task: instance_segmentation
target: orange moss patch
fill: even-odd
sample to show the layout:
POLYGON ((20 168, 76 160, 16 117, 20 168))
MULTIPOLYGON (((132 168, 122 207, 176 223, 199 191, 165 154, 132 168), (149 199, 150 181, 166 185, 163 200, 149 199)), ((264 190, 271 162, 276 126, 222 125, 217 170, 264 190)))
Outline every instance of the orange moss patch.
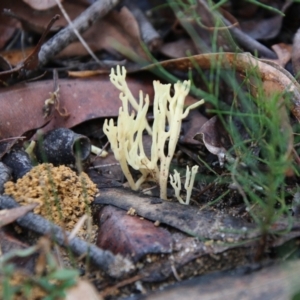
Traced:
POLYGON ((90 179, 87 174, 83 172, 78 175, 68 167, 64 166, 55 167, 51 164, 40 164, 34 168, 15 183, 10 181, 5 184, 5 194, 13 196, 19 203, 23 205, 31 203, 37 203, 40 205, 35 208, 34 212, 43 216, 52 221, 56 224, 62 226, 67 230, 72 230, 74 226, 81 216, 88 212, 90 208, 89 204, 93 201, 95 195, 98 191, 97 187, 90 179))

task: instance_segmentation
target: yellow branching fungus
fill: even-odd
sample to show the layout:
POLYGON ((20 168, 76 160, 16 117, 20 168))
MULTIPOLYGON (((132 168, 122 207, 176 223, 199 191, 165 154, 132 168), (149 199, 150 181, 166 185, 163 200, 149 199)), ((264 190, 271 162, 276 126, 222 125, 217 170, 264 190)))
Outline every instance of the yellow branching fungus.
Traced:
POLYGON ((184 110, 184 101, 189 92, 190 86, 190 81, 178 82, 174 85, 174 96, 170 95, 171 84, 162 84, 158 81, 153 82, 155 95, 153 105, 154 122, 152 128, 148 124, 146 116, 149 105, 149 98, 147 94, 144 98, 142 90, 140 91, 139 100, 139 104, 136 100, 129 89, 126 82, 126 71, 124 67, 122 69, 118 66, 116 70, 112 69, 110 76, 110 80, 120 91, 120 98, 122 105, 119 110, 117 125, 114 125, 113 119, 105 121, 103 129, 109 140, 113 151, 116 158, 119 162, 123 172, 132 190, 138 190, 143 182, 147 180, 154 180, 159 183, 160 189, 160 197, 167 200, 167 183, 169 175, 169 168, 179 137, 182 121, 188 114, 190 110, 197 107, 202 104, 204 100, 199 101, 184 110), (143 132, 146 130, 152 137, 151 156, 147 157, 145 153, 142 138, 143 132), (129 166, 136 170, 139 170, 141 174, 140 178, 135 182, 130 171, 129 166), (134 111, 129 112, 129 105, 131 105, 134 111))

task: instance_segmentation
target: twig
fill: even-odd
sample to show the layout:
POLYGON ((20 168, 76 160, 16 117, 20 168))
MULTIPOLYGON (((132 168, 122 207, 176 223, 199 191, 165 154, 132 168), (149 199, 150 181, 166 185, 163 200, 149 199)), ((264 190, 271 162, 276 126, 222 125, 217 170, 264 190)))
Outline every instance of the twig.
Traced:
POLYGON ((106 15, 112 8, 118 4, 119 0, 98 0, 90 6, 81 14, 74 20, 72 26, 70 25, 60 31, 53 37, 44 44, 39 54, 39 59, 40 65, 45 65, 50 59, 56 55, 68 45, 76 40, 77 36, 74 30, 75 28, 79 33, 83 33, 86 30, 99 19, 106 15))
MULTIPOLYGON (((30 212, 28 214, 20 218, 16 221, 18 225, 42 235, 48 235, 60 245, 60 246, 67 247, 75 254, 79 256, 86 253, 93 264, 101 269, 109 275, 116 278, 119 278, 135 269, 132 264, 131 261, 119 255, 115 255, 108 251, 103 250, 82 240, 77 237, 72 238, 71 240, 67 238, 70 233, 65 231, 60 227, 54 224, 42 217, 30 212)), ((0 196, 0 209, 7 209, 19 207, 18 203, 12 198, 8 196, 0 196)))
POLYGON ((143 12, 130 0, 125 0, 124 3, 129 9, 136 19, 139 25, 140 30, 142 39, 149 48, 151 51, 157 49, 161 44, 161 39, 159 34, 152 25, 147 18, 143 12))
POLYGON ((82 44, 83 46, 93 59, 101 66, 103 65, 99 59, 97 57, 92 51, 88 45, 82 37, 76 28, 75 28, 73 23, 59 0, 55 0, 62 13, 67 21, 69 25, 73 30, 78 39, 82 44))
POLYGON ((270 59, 277 59, 277 55, 271 50, 245 33, 237 27, 229 27, 231 24, 228 20, 223 17, 223 21, 226 26, 228 26, 229 30, 234 38, 235 38, 239 45, 248 50, 252 53, 256 50, 258 52, 259 56, 270 59))

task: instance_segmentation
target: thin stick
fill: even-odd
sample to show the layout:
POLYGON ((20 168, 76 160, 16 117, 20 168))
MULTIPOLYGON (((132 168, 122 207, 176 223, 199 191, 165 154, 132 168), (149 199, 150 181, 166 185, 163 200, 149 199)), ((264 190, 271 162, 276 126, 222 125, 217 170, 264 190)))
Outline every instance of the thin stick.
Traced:
POLYGON ((120 0, 98 0, 90 6, 81 14, 73 21, 72 26, 70 25, 60 31, 43 45, 39 54, 39 59, 40 65, 45 65, 49 60, 55 56, 62 50, 71 43, 76 40, 77 36, 74 29, 76 29, 78 33, 82 33, 88 29, 93 24, 99 19, 105 16, 113 7, 117 5, 120 0))
MULTIPOLYGON (((135 268, 131 262, 131 261, 119 255, 114 255, 109 251, 103 250, 94 245, 88 243, 75 236, 70 241, 69 237, 70 233, 42 217, 36 214, 30 212, 24 216, 17 219, 16 223, 22 227, 33 231, 39 234, 50 236, 58 245, 69 248, 73 253, 79 256, 87 254, 93 265, 98 267, 112 277, 119 278, 126 274, 130 273, 135 268)), ((12 198, 8 196, 0 196, 0 209, 7 209, 19 207, 18 203, 12 198)))
POLYGON ((83 46, 93 59, 101 66, 103 65, 102 63, 93 52, 85 41, 82 37, 78 31, 74 26, 74 25, 66 11, 59 0, 55 0, 62 13, 67 21, 69 25, 72 28, 78 39, 82 44, 83 46))
POLYGON ((130 0, 125 0, 124 2, 136 19, 139 25, 140 30, 142 39, 144 41, 151 51, 156 49, 159 48, 162 42, 159 34, 150 22, 142 10, 138 8, 138 6, 130 0))
MULTIPOLYGON (((229 27, 229 30, 234 38, 235 38, 239 45, 245 48, 253 53, 256 50, 258 52, 259 56, 270 59, 277 59, 277 57, 276 53, 248 35, 241 30, 237 27, 229 27)), ((223 17, 223 21, 226 26, 230 26, 231 24, 227 19, 223 17)))

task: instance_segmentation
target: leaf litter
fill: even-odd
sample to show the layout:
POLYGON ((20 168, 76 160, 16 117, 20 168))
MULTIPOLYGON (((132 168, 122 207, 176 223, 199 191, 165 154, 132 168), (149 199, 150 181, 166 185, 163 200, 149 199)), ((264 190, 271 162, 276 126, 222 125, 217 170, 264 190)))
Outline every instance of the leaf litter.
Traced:
MULTIPOLYGON (((279 5, 277 1, 269 0, 260 5, 257 1, 239 3, 231 1, 212 2, 201 0, 189 5, 180 1, 159 6, 154 0, 120 4, 116 1, 99 3, 81 0, 74 1, 66 0, 61 3, 74 25, 68 24, 56 1, 19 1, 1 1, 0 8, 11 10, 0 21, 0 46, 2 53, 0 103, 0 139, 4 153, 15 147, 27 148, 29 142, 56 128, 72 128, 86 134, 95 146, 109 150, 105 159, 92 155, 88 164, 71 166, 79 172, 84 168, 101 191, 91 206, 98 229, 97 247, 77 238, 66 240, 69 233, 41 217, 27 212, 34 207, 16 207, 14 200, 1 195, 1 226, 12 231, 16 240, 25 240, 22 250, 36 244, 39 237, 45 235, 83 258, 90 246, 89 258, 95 267, 91 269, 87 261, 80 260, 88 280, 94 284, 105 299, 118 299, 133 294, 145 293, 151 298, 150 292, 166 284, 170 284, 170 291, 190 290, 197 295, 195 288, 208 272, 233 269, 238 273, 239 268, 248 267, 254 279, 262 276, 256 270, 260 268, 267 273, 277 267, 275 259, 282 260, 280 252, 287 248, 286 242, 292 243, 292 253, 298 253, 299 225, 288 206, 297 204, 297 183, 299 163, 298 136, 300 113, 300 90, 298 82, 298 54, 299 20, 293 26, 293 34, 289 37, 285 31, 285 24, 293 11, 300 10, 298 2, 286 1, 279 5), (175 203, 174 192, 168 188, 169 203, 156 197, 159 193, 156 182, 146 183, 139 192, 128 192, 124 187, 120 165, 107 146, 102 127, 105 118, 117 117, 119 112, 119 94, 109 81, 109 68, 123 64, 129 71, 128 85, 137 99, 140 89, 153 100, 152 80, 156 79, 167 83, 190 78, 194 84, 185 105, 193 103, 202 98, 206 101, 203 107, 192 112, 183 123, 177 151, 170 167, 178 170, 183 177, 186 165, 200 165, 190 207, 175 203), (276 170, 269 164, 266 155, 278 151, 286 164, 276 170), (76 41, 74 26, 96 56, 97 60, 91 59, 81 42, 76 41), (266 176, 275 172, 274 182, 281 181, 272 191, 272 183, 266 184, 266 176), (271 140, 276 131, 284 137, 281 145, 271 140), (51 28, 46 23, 57 14, 62 15, 51 28), (256 123, 247 123, 250 114, 254 118, 259 114, 263 115, 256 123), (173 283, 193 277, 194 281, 188 289, 185 282, 173 283), (268 119, 274 122, 275 131, 267 129, 268 119), (268 205, 267 189, 274 199, 268 205), (270 152, 264 141, 277 151, 270 152), (37 43, 43 33, 47 40, 37 43), (59 78, 52 80, 54 68, 59 78), (255 137, 253 127, 261 134, 255 137), (45 114, 45 106, 49 105, 49 112, 45 114), (51 227, 55 232, 51 237, 51 227)), ((237 284, 240 279, 218 272, 213 282, 237 284)), ((242 268, 241 273, 246 283, 252 280, 242 268)), ((158 291, 155 297, 169 298, 169 294, 158 291)), ((36 262, 35 258, 29 258, 30 266, 23 268, 28 271, 36 262)), ((151 140, 145 136, 144 141, 147 149, 151 148, 151 140)), ((146 119, 152 124, 151 106, 146 119)), ((206 289, 207 298, 216 294, 211 290, 206 289)), ((291 291, 283 287, 280 291, 284 296, 291 291)), ((20 269, 23 264, 15 259, 14 265, 20 269)), ((278 271, 278 279, 288 276, 278 271)), ((81 288, 95 294, 88 286, 81 288)), ((17 243, 11 247, 19 252, 17 243)), ((255 290, 264 291, 254 283, 255 290)), ((78 296, 79 288, 71 291, 78 296)), ((8 233, 1 231, 4 239, 8 233)), ((231 293, 239 294, 231 287, 231 293)))

